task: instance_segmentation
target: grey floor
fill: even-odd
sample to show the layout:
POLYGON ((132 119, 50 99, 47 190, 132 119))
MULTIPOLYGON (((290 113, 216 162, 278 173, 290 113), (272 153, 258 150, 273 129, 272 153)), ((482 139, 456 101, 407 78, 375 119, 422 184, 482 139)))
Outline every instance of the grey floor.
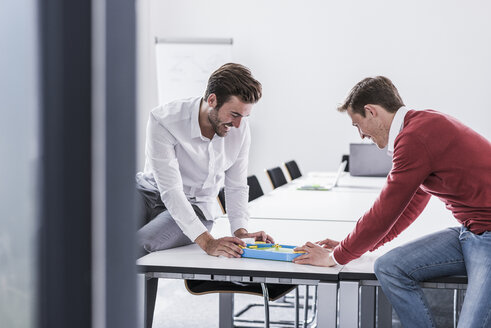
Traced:
MULTIPOLYGON (((185 288, 183 280, 163 279, 159 279, 159 283, 154 316, 153 328, 171 328, 187 327, 214 328, 218 327, 218 294, 212 294, 196 296, 189 293, 185 288)), ((453 290, 445 290, 425 289, 426 294, 438 328, 439 327, 447 328, 453 327, 453 290)), ((262 297, 240 294, 236 294, 234 298, 234 303, 235 311, 242 309, 248 304, 253 303, 262 303, 262 297)), ((270 317, 271 321, 282 320, 294 320, 294 311, 290 309, 272 307, 270 310, 270 317)), ((242 318, 264 320, 264 312, 262 307, 255 307, 242 316, 242 318)), ((393 327, 401 327, 400 323, 395 313, 393 313, 393 327)), ((300 295, 303 296, 305 289, 302 285, 300 289, 300 295)), ((143 280, 140 280, 140 287, 143 287, 143 280)), ((311 287, 310 291, 311 295, 313 291, 311 287)), ((289 295, 293 296, 293 292, 289 295)))

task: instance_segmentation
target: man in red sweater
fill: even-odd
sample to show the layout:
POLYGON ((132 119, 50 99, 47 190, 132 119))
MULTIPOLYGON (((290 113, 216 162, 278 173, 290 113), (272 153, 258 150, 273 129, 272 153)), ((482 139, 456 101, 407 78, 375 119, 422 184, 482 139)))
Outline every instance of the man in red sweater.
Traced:
POLYGON ((421 238, 392 250, 377 260, 375 264, 375 272, 383 290, 393 305, 404 327, 431 327, 435 326, 422 290, 418 282, 441 276, 456 275, 468 275, 468 286, 459 321, 459 327, 491 327, 491 142, 451 116, 432 110, 407 110, 397 90, 388 78, 379 76, 362 80, 351 91, 345 102, 338 110, 347 112, 362 139, 368 137, 380 148, 388 147, 393 163, 385 185, 375 203, 358 221, 353 231, 341 243, 328 239, 321 241, 316 245, 310 242, 298 249, 308 253, 295 259, 295 263, 329 266, 347 263, 393 239, 411 224, 423 210, 432 194, 442 200, 461 226, 447 229, 421 238))

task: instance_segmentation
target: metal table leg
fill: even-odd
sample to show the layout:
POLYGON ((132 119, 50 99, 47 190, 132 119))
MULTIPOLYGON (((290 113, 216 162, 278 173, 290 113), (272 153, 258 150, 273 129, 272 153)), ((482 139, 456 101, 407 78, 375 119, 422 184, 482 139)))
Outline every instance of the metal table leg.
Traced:
POLYGON ((156 298, 158 283, 158 278, 151 278, 145 277, 145 303, 144 328, 151 328, 153 323, 153 318, 155 306, 156 298))
POLYGON ((265 328, 269 328, 270 324, 269 315, 269 293, 267 287, 265 283, 261 283, 262 290, 263 292, 264 302, 265 320, 265 328))
POLYGON ((304 312, 303 327, 306 328, 307 328, 308 321, 308 317, 309 299, 309 286, 307 285, 305 285, 306 291, 305 289, 304 307, 304 312))
POLYGON ((234 305, 234 293, 219 293, 219 328, 233 328, 234 324, 234 317, 233 313, 234 305))
POLYGON ((339 326, 345 328, 358 328, 358 318, 359 290, 359 282, 355 281, 340 281, 339 298, 339 326))
POLYGON ((299 291, 299 287, 298 285, 295 289, 295 298, 294 296, 295 303, 294 308, 295 312, 295 316, 294 327, 297 328, 298 328, 299 324, 299 297, 300 299, 299 291))
POLYGON ((380 328, 388 328, 392 327, 392 307, 389 301, 383 292, 381 288, 382 287, 377 287, 377 313, 378 319, 377 326, 380 328))
POLYGON ((375 310, 376 298, 376 286, 361 286, 360 289, 361 293, 360 308, 360 328, 375 328, 376 314, 375 310))
POLYGON ((321 328, 333 328, 337 327, 337 282, 319 282, 317 291, 318 293, 317 302, 318 300, 317 311, 318 311, 317 318, 317 327, 321 328))

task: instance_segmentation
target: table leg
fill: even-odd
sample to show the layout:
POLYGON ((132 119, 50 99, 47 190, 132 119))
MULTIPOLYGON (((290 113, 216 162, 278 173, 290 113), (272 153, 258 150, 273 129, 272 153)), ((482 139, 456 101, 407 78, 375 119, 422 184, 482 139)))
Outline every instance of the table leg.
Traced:
POLYGON ((294 328, 298 328, 299 326, 299 304, 300 302, 299 287, 298 285, 295 289, 295 315, 294 328))
POLYGON ((381 328, 385 328, 392 327, 392 306, 380 287, 377 287, 377 308, 378 320, 378 324, 377 326, 381 328))
POLYGON ((358 328, 358 318, 359 290, 359 282, 353 281, 340 281, 339 296, 339 326, 345 328, 358 328))
POLYGON ((305 289, 304 308, 304 313, 303 328, 307 328, 308 315, 309 303, 309 285, 305 285, 305 289))
POLYGON ((219 293, 219 328, 233 328, 234 324, 234 313, 233 315, 234 307, 234 293, 219 293))
POLYGON ((360 316, 360 324, 361 328, 375 328, 375 319, 376 321, 375 313, 376 295, 376 291, 374 286, 360 286, 361 294, 360 307, 361 311, 360 316))
POLYGON ((454 328, 456 328, 458 324, 458 320, 460 316, 461 309, 464 301, 464 290, 460 289, 455 289, 454 292, 454 328))
POLYGON ((265 328, 269 328, 270 327, 269 310, 269 295, 268 291, 267 286, 265 283, 261 283, 261 287, 262 287, 264 303, 265 319, 265 328))
POLYGON ((318 322, 317 326, 320 328, 327 328, 331 327, 333 328, 337 326, 337 282, 319 282, 317 292, 318 293, 317 300, 318 304, 317 309, 318 315, 317 313, 318 322))
POLYGON ((153 323, 153 318, 155 306, 156 298, 158 283, 158 278, 150 278, 146 277, 145 284, 145 301, 144 328, 151 328, 153 323))

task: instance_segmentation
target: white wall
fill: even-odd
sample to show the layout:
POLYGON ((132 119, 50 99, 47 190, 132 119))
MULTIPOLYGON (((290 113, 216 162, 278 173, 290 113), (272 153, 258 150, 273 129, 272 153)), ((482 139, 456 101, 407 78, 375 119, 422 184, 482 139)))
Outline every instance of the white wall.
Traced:
POLYGON ((491 2, 474 0, 466 1, 395 1, 387 0, 359 1, 231 0, 140 0, 138 4, 139 131, 138 165, 142 168, 145 127, 148 113, 157 103, 154 45, 153 37, 232 37, 234 41, 233 60, 248 66, 263 85, 264 97, 254 108, 251 119, 253 141, 251 148, 249 172, 259 177, 264 189, 269 190, 263 170, 295 158, 303 172, 315 170, 335 170, 342 153, 348 153, 348 142, 357 142, 359 137, 346 114, 340 114, 335 109, 355 83, 367 76, 385 75, 392 79, 408 107, 418 109, 433 108, 455 116, 489 139, 491 138, 491 63, 491 2))

